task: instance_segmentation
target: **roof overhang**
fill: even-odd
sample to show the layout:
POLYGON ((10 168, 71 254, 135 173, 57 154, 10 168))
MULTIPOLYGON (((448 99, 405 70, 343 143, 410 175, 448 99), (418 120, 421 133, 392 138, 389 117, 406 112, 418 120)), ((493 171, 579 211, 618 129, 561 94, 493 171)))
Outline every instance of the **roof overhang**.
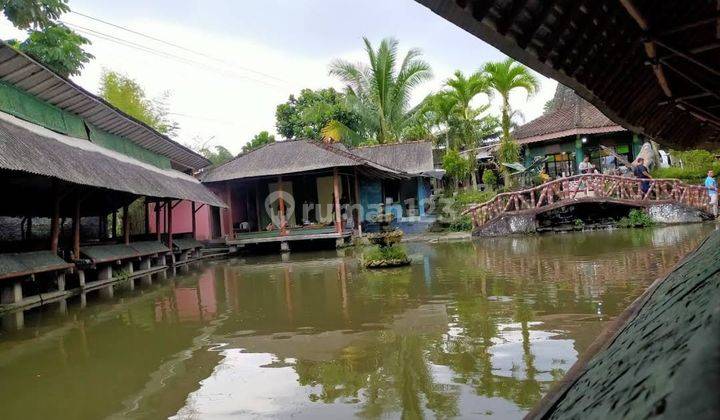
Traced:
POLYGON ((560 132, 550 133, 542 135, 533 136, 516 140, 520 144, 528 144, 553 140, 574 136, 598 134, 627 131, 624 127, 617 125, 613 126, 592 128, 577 128, 560 132))
POLYGON ((169 158, 175 165, 195 170, 211 165, 209 160, 186 147, 159 133, 144 123, 126 114, 99 97, 87 91, 73 82, 55 73, 37 61, 0 41, 0 80, 11 85, 63 110, 79 116, 87 122, 106 132, 123 137, 148 150, 169 158))
POLYGON ((641 133, 663 144, 677 148, 705 147, 716 148, 720 145, 720 99, 717 76, 720 72, 720 58, 716 27, 717 18, 716 1, 691 2, 642 0, 582 0, 578 1, 542 0, 517 1, 497 0, 416 0, 444 18, 533 69, 571 88, 613 121, 631 131, 641 133), (631 14, 625 7, 630 3, 636 12, 631 14))

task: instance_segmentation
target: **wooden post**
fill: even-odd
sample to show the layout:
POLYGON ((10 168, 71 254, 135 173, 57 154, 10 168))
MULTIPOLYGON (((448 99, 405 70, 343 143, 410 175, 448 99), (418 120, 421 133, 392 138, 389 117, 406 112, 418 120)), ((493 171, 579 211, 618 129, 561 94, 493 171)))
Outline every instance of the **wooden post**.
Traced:
POLYGON ((245 185, 245 209, 246 213, 245 216, 245 220, 248 224, 248 230, 250 230, 250 198, 249 200, 250 194, 250 190, 249 185, 245 185))
POLYGON ((278 188, 277 190, 279 194, 278 196, 279 202, 279 207, 280 227, 279 225, 280 234, 282 235, 286 234, 285 206, 285 203, 283 199, 282 176, 278 176, 278 188))
POLYGON ((57 253, 58 249, 58 245, 60 229, 59 221, 60 215, 60 197, 58 189, 57 183, 53 183, 52 193, 53 197, 53 210, 51 222, 51 239, 50 248, 53 253, 57 253))
POLYGON ((194 240, 196 237, 196 204, 193 200, 191 203, 191 216, 192 236, 194 240))
POLYGON ((156 199, 155 204, 155 222, 156 234, 156 238, 158 242, 161 242, 160 216, 160 201, 156 199))
POLYGON ((168 240, 167 247, 172 251, 173 241, 172 234, 173 236, 172 216, 172 212, 171 199, 167 199, 165 206, 167 215, 167 219, 168 231, 167 229, 168 240))
POLYGON ((80 204, 81 202, 79 197, 77 197, 75 202, 75 206, 73 218, 73 259, 80 259, 80 223, 81 219, 80 212, 80 204))
POLYGON ((360 202, 359 181, 357 167, 354 167, 354 185, 355 193, 354 195, 356 208, 354 216, 355 224, 355 228, 357 231, 359 236, 362 236, 362 227, 360 219, 360 202))
POLYGON ((342 232, 342 225, 340 203, 340 193, 339 174, 337 166, 333 170, 333 184, 334 198, 335 220, 335 226, 337 234, 342 232))
POLYGON ((261 221, 260 214, 261 216, 260 210, 260 206, 259 185, 259 181, 255 181, 255 204, 256 208, 257 228, 258 233, 262 230, 261 221))
POLYGON ((230 237, 234 237, 234 231, 232 211, 232 194, 229 181, 226 185, 226 202, 228 207, 226 209, 226 235, 230 237))
POLYGON ((31 216, 27 218, 26 229, 26 239, 30 241, 32 240, 32 218, 31 216))
POLYGON ((129 207, 127 204, 123 206, 123 218, 122 222, 123 236, 124 244, 127 245, 130 243, 129 220, 129 216, 128 211, 129 211, 129 207))

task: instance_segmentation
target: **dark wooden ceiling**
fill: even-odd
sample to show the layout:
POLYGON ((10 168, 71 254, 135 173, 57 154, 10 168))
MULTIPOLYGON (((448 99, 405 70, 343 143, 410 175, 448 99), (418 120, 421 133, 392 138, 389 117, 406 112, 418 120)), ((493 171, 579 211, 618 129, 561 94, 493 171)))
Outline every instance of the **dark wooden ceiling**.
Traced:
POLYGON ((720 0, 657 1, 653 0, 416 0, 438 14, 533 69, 570 87, 613 120, 631 130, 642 133, 669 147, 680 148, 700 147, 714 149, 720 148, 720 0))

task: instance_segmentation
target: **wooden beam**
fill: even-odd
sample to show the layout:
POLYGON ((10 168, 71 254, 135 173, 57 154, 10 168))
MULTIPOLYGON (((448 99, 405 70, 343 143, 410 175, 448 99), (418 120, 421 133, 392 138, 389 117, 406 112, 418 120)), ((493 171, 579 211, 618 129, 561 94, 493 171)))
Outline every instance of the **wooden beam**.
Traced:
POLYGON ((716 13, 713 16, 705 17, 702 19, 697 20, 678 25, 668 29, 664 30, 659 34, 663 36, 672 34, 701 26, 704 26, 710 24, 715 24, 720 17, 720 14, 716 13))
POLYGON ((72 250, 74 259, 80 259, 80 241, 81 207, 81 200, 78 196, 75 201, 75 205, 73 217, 73 248, 72 250))
POLYGON ((642 14, 635 6, 632 0, 620 0, 620 2, 629 14, 633 18, 643 31, 649 31, 649 23, 642 14))
POLYGON ((59 223, 60 215, 60 194, 59 187, 57 181, 53 181, 52 192, 52 209, 51 226, 50 245, 50 249, 55 255, 58 250, 59 235, 60 227, 59 223))
POLYGON ((198 207, 197 205, 194 211, 196 212, 194 213, 196 213, 206 205, 205 203, 201 203, 198 207))
POLYGON ((684 72, 673 65, 665 61, 662 61, 663 65, 685 79, 696 87, 704 92, 708 93, 715 98, 720 99, 720 93, 719 93, 708 87, 702 82, 698 81, 693 77, 688 75, 684 72))
POLYGON ((285 202, 283 198, 282 176, 278 176, 278 186, 277 188, 279 201, 279 213, 280 223, 279 230, 281 235, 286 234, 286 225, 287 223, 285 219, 285 202))
POLYGON ((129 207, 127 204, 123 206, 123 218, 122 223, 123 237, 123 241, 125 245, 129 245, 130 241, 129 222, 130 222, 129 211, 129 207))
POLYGON ((335 214, 335 226, 337 234, 342 232, 342 224, 340 202, 340 188, 338 168, 334 166, 333 171, 333 194, 335 214))
POLYGON ((255 182, 255 200, 256 212, 257 226, 257 230, 258 232, 262 231, 261 220, 260 215, 260 203, 259 186, 259 182, 257 179, 255 182))
POLYGON ((195 201, 191 201, 191 226, 192 236, 194 240, 196 237, 196 205, 195 201))
POLYGON ((160 212, 161 208, 159 200, 155 200, 155 218, 156 238, 157 242, 161 242, 161 230, 160 226, 161 222, 160 212))
POLYGON ((144 202, 144 218, 145 230, 145 234, 148 235, 150 234, 150 229, 149 208, 149 203, 147 197, 145 197, 144 202))
POLYGON ((356 207, 355 212, 353 216, 355 221, 355 228, 357 231, 359 236, 362 236, 362 227, 360 217, 360 203, 359 180, 357 167, 354 167, 354 195, 356 207))
POLYGON ((701 61, 696 57, 692 54, 684 52, 678 48, 669 44, 665 41, 654 38, 654 42, 658 45, 670 51, 676 55, 683 58, 688 61, 700 67, 716 76, 720 76, 720 71, 701 61))
POLYGON ((169 198, 166 202, 167 215, 167 219, 168 229, 167 228, 168 241, 167 245, 172 253, 173 239, 173 224, 171 200, 169 198))

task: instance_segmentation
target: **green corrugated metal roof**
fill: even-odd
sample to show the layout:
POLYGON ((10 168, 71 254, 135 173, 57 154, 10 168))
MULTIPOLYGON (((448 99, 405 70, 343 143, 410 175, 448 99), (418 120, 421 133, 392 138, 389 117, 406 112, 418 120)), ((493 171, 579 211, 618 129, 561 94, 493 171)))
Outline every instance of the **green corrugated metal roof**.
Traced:
POLYGON ((178 239, 173 239, 173 248, 178 249, 182 251, 199 247, 203 247, 203 244, 198 241, 194 239, 182 238, 178 239))
POLYGON ((137 251, 130 246, 122 244, 114 244, 110 245, 101 245, 85 247, 81 247, 81 254, 91 259, 95 263, 126 259, 126 258, 139 257, 140 255, 137 251))

